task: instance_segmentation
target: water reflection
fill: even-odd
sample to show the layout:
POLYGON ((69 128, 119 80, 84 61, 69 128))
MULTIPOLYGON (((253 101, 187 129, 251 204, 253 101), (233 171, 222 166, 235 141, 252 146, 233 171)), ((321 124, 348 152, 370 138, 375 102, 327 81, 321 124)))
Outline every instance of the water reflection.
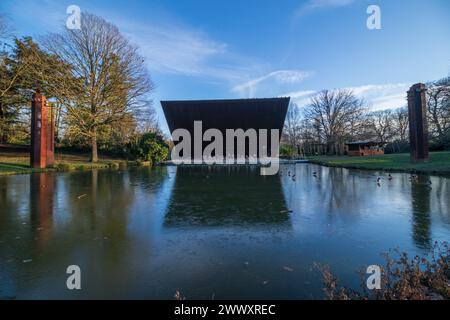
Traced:
POLYGON ((440 179, 436 177, 430 177, 431 185, 433 191, 430 190, 431 196, 430 202, 432 207, 432 211, 438 213, 440 217, 446 224, 450 224, 450 211, 447 209, 450 208, 450 179, 440 179))
POLYGON ((30 199, 29 201, 30 205, 30 227, 32 234, 34 234, 36 241, 36 245, 40 248, 44 247, 51 237, 53 229, 53 213, 54 207, 55 185, 55 174, 38 173, 29 176, 30 182, 30 191, 29 195, 30 199))
POLYGON ((450 178, 424 176, 412 184, 407 174, 392 174, 392 181, 382 172, 370 172, 300 164, 282 166, 278 176, 260 176, 258 168, 245 166, 215 167, 175 167, 141 168, 118 171, 95 171, 64 173, 48 173, 0 177, 0 298, 172 298, 175 290, 180 289, 189 299, 232 298, 322 298, 321 279, 311 270, 314 262, 328 263, 345 285, 359 285, 359 277, 352 272, 362 266, 381 262, 380 253, 396 246, 413 254, 423 254, 434 241, 450 240, 450 178), (65 290, 66 268, 73 263, 79 265, 83 271, 82 291, 77 292, 65 290))
POLYGON ((112 233, 123 239, 127 238, 127 227, 129 216, 129 209, 134 201, 134 196, 130 184, 129 173, 118 171, 114 172, 93 170, 93 171, 80 175, 75 179, 70 179, 71 183, 67 184, 66 189, 61 190, 64 204, 67 204, 68 215, 69 219, 66 223, 72 228, 80 228, 84 225, 86 230, 89 230, 93 236, 101 238, 109 237, 112 233))
POLYGON ((430 248, 432 244, 431 235, 431 207, 430 203, 431 199, 431 192, 432 188, 429 183, 430 179, 429 176, 421 175, 417 177, 417 181, 412 181, 411 184, 412 217, 413 239, 417 246, 423 248, 430 248))
POLYGON ((169 207, 164 219, 164 226, 168 228, 175 227, 213 227, 240 226, 248 228, 262 227, 264 225, 282 225, 287 226, 289 222, 289 216, 280 182, 279 176, 260 176, 258 167, 244 166, 217 167, 213 166, 182 166, 177 168, 175 182, 169 207))

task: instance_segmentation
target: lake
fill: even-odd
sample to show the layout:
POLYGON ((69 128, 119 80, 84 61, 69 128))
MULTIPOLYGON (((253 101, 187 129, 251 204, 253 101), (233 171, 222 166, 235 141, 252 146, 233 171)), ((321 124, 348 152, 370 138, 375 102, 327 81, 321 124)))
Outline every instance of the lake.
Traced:
POLYGON ((187 299, 323 299, 321 275, 313 264, 327 264, 344 285, 358 287, 361 281, 358 270, 373 264, 384 264, 382 253, 398 247, 412 255, 425 254, 435 241, 450 241, 450 178, 421 175, 418 182, 409 182, 409 174, 395 173, 390 181, 386 173, 330 168, 309 164, 284 164, 277 176, 261 176, 256 166, 175 166, 37 174, 0 177, 0 298, 35 299, 123 298, 128 299, 173 299, 177 290, 187 299), (66 286, 66 267, 77 264, 81 269, 81 290, 68 290, 66 286), (376 180, 379 175, 383 177, 379 186, 376 180))

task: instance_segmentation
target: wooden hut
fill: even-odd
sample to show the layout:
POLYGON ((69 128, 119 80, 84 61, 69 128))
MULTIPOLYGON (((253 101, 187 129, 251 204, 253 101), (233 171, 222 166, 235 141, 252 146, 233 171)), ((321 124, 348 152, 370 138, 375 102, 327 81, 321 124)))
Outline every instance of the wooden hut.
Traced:
POLYGON ((372 141, 368 140, 369 141, 358 141, 346 143, 347 149, 347 155, 352 156, 364 156, 383 155, 384 153, 384 149, 385 143, 381 142, 372 141))

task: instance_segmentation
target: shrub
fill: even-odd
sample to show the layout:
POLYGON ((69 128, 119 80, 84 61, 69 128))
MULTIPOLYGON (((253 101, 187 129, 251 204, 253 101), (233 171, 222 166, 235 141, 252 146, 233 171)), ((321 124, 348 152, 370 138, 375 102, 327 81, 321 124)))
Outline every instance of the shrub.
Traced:
MULTIPOLYGON (((365 287, 365 278, 361 286, 364 289, 360 292, 344 287, 340 287, 337 279, 331 272, 328 266, 316 265, 322 274, 325 287, 323 290, 327 298, 333 300, 377 299, 378 300, 417 300, 450 299, 450 248, 448 243, 444 242, 440 244, 436 242, 428 257, 422 257, 416 256, 410 260, 407 253, 392 250, 384 255, 387 264, 382 268, 381 281, 381 289, 370 291, 365 287)), ((362 276, 365 271, 361 271, 362 276)))
POLYGON ((438 137, 430 139, 429 143, 429 147, 430 151, 441 151, 450 150, 450 131, 449 131, 441 137, 438 137))
POLYGON ((295 150, 294 146, 288 145, 281 145, 280 148, 280 156, 283 157, 289 158, 293 158, 295 154, 295 150))
POLYGON ((58 171, 65 171, 76 170, 76 167, 74 165, 67 163, 57 163, 56 166, 55 166, 58 171))
POLYGON ((385 147, 385 152, 386 154, 399 153, 408 153, 410 152, 410 148, 409 141, 396 140, 387 144, 385 147))
POLYGON ((138 148, 138 158, 142 160, 149 161, 154 164, 155 163, 159 163, 167 159, 169 150, 168 146, 162 137, 158 134, 153 132, 149 132, 142 135, 139 141, 138 148))
POLYGON ((119 169, 120 166, 119 163, 115 162, 110 162, 108 165, 110 169, 119 169))

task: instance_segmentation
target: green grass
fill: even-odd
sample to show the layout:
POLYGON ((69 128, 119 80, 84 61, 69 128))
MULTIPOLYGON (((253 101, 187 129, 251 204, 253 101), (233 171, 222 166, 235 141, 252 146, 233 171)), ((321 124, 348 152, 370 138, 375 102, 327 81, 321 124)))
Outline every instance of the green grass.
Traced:
POLYGON ((373 170, 392 171, 441 174, 450 175, 450 152, 432 152, 429 156, 429 161, 421 163, 411 163, 409 154, 393 154, 365 157, 332 156, 321 156, 309 158, 310 162, 328 166, 373 170))
POLYGON ((0 176, 4 175, 18 174, 25 173, 39 172, 43 170, 37 169, 33 169, 23 165, 19 164, 12 164, 8 163, 0 162, 0 176))
POLYGON ((97 163, 89 162, 88 157, 89 156, 76 154, 64 154, 60 153, 56 155, 56 160, 53 168, 43 169, 34 169, 29 167, 29 156, 22 153, 8 153, 0 153, 0 176, 4 175, 21 174, 50 171, 67 171, 80 170, 103 169, 117 169, 128 166, 146 166, 147 162, 139 163, 136 161, 128 161, 121 159, 104 158, 97 163))

